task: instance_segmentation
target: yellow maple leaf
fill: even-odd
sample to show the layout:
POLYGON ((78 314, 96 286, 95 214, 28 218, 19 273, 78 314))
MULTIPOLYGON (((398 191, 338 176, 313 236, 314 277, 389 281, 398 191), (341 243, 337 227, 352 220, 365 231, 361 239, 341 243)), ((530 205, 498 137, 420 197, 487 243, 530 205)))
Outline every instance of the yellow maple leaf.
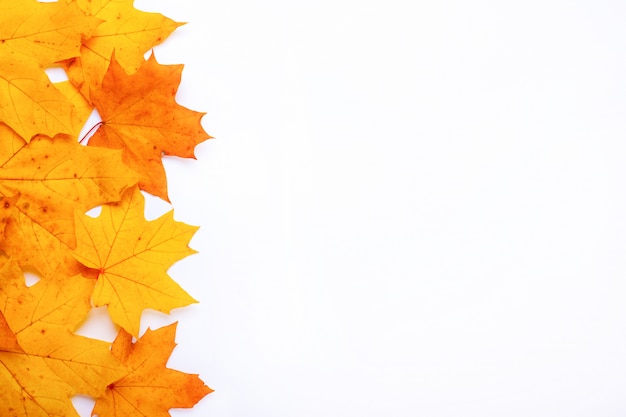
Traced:
POLYGON ((83 39, 88 38, 100 22, 97 18, 88 16, 74 4, 56 3, 42 3, 32 0, 1 0, 0 5, 0 122, 4 122, 27 141, 39 134, 53 137, 59 134, 70 134, 72 125, 70 116, 72 103, 54 87, 43 70, 56 62, 78 56, 83 39))
POLYGON ((105 395, 97 400, 92 415, 98 415, 102 417, 169 417, 169 408, 190 408, 202 398, 213 391, 200 380, 197 375, 189 374, 167 368, 166 365, 172 351, 176 345, 174 341, 176 329, 176 323, 153 331, 149 329, 136 343, 132 343, 132 336, 122 329, 113 343, 112 354, 128 367, 129 371, 125 376, 108 386, 105 395))
POLYGON ((78 416, 70 400, 71 395, 81 394, 97 397, 103 395, 108 385, 127 373, 126 368, 112 356, 108 343, 75 335, 70 330, 75 320, 68 316, 68 310, 75 308, 81 310, 85 300, 84 291, 90 284, 77 282, 77 291, 62 291, 51 281, 41 281, 30 288, 26 288, 19 266, 4 257, 0 261, 0 294, 3 301, 0 305, 0 335, 3 336, 0 347, 0 415, 15 417, 62 417, 78 416))
POLYGON ((154 221, 146 221, 144 214, 144 199, 139 189, 126 191, 122 202, 104 205, 100 216, 95 219, 79 215, 75 217, 77 246, 74 255, 79 262, 98 271, 98 279, 92 301, 95 306, 107 305, 112 320, 134 336, 138 337, 140 318, 143 310, 149 308, 168 313, 174 308, 185 306, 197 302, 175 282, 169 276, 166 271, 175 262, 196 252, 187 245, 197 228, 174 220, 172 210, 154 221))
POLYGON ((0 308, 11 321, 11 328, 18 334, 38 322, 55 326, 60 326, 73 331, 85 318, 91 308, 90 299, 96 281, 79 275, 68 277, 61 275, 53 275, 39 281, 30 287, 26 287, 24 277, 16 262, 12 260, 8 261, 5 256, 0 256, 0 308))
POLYGON ((39 134, 53 137, 59 134, 70 135, 72 128, 71 117, 72 105, 61 92, 54 87, 44 72, 30 65, 23 65, 23 62, 5 60, 0 57, 0 108, 0 121, 5 123, 28 142, 34 137, 39 134))

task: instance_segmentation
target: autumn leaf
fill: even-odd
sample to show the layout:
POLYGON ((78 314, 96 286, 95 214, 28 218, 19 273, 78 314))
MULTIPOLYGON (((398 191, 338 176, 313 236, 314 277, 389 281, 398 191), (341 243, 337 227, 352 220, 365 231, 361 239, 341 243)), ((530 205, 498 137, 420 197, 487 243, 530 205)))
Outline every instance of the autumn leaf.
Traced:
POLYGON ((84 315, 85 305, 85 292, 92 284, 87 279, 76 277, 76 287, 71 291, 63 291, 56 281, 42 280, 29 289, 25 286, 23 276, 17 264, 3 257, 0 261, 0 335, 4 336, 0 348, 0 416, 44 417, 57 416, 78 416, 70 400, 71 395, 82 394, 97 397, 103 395, 107 386, 127 373, 126 368, 111 354, 108 343, 72 334, 70 330, 76 320, 68 311, 75 311, 79 319, 84 315))
POLYGON ((9 61, 0 57, 0 114, 0 121, 5 123, 28 142, 34 137, 39 134, 53 137, 59 134, 69 135, 72 131, 71 116, 72 105, 61 92, 54 87, 44 72, 29 65, 25 66, 16 61, 9 61))
POLYGON ((88 98, 90 89, 98 89, 109 65, 110 59, 114 51, 119 62, 127 71, 134 72, 141 66, 144 60, 144 54, 167 38, 176 28, 182 25, 158 13, 151 13, 138 10, 133 6, 133 0, 76 0, 77 5, 87 14, 102 20, 103 22, 83 45, 80 56, 66 62, 66 70, 71 81, 79 87, 84 96, 88 98))
POLYGON ((69 278, 61 275, 55 275, 39 281, 30 287, 26 287, 24 277, 17 263, 2 256, 0 261, 0 309, 11 321, 12 328, 16 333, 20 333, 34 324, 39 322, 62 327, 68 330, 73 330, 84 320, 91 308, 90 299, 96 281, 77 275, 69 278))
POLYGON ((62 0, 44 3, 34 0, 0 0, 0 387, 0 417, 78 417, 70 398, 78 394, 94 397, 99 416, 167 416, 171 407, 190 407, 211 391, 197 376, 165 368, 174 345, 175 325, 147 333, 132 344, 132 336, 138 337, 142 311, 151 308, 167 313, 196 301, 166 274, 172 264, 196 251, 187 246, 197 228, 174 220, 172 211, 155 220, 146 221, 140 187, 167 200, 167 185, 161 158, 163 154, 193 158, 195 145, 209 137, 199 124, 203 114, 184 108, 175 101, 183 65, 159 65, 153 57, 146 61, 143 55, 181 25, 159 14, 135 10, 132 0, 62 0), (121 329, 114 344, 74 334, 93 306, 104 306, 121 329), (95 105, 104 122, 85 147, 78 138, 95 105), (70 80, 53 84, 44 70, 55 67, 65 69, 70 80), (23 271, 36 272, 41 280, 27 287, 23 271), (92 218, 85 212, 102 205, 100 217, 92 218))
POLYGON ((127 191, 121 203, 104 205, 100 216, 94 219, 84 216, 76 215, 76 229, 77 247, 73 254, 80 263, 99 272, 98 279, 93 295, 92 301, 95 306, 107 305, 112 320, 134 336, 138 337, 140 318, 143 310, 151 308, 168 314, 171 309, 188 305, 196 301, 175 282, 169 276, 166 271, 175 262, 196 252, 188 247, 188 242, 198 228, 174 221, 172 210, 154 221, 147 221, 144 217, 144 198, 137 188, 127 191))
POLYGON ((136 343, 132 343, 132 336, 122 329, 113 343, 112 350, 113 355, 129 368, 129 373, 109 386, 104 397, 97 399, 92 415, 103 417, 169 417, 169 408, 190 408, 202 398, 213 391, 202 382, 197 376, 170 369, 165 366, 175 345, 174 341, 176 329, 176 323, 153 331, 149 329, 136 343))
POLYGON ((168 201, 165 171, 161 159, 163 154, 189 158, 193 158, 195 146, 210 137, 201 126, 200 121, 204 113, 190 110, 176 103, 175 96, 181 79, 182 65, 159 65, 153 54, 133 75, 128 75, 117 62, 116 55, 113 59, 99 90, 92 92, 92 100, 102 119, 103 123, 90 140, 89 145, 123 150, 123 160, 141 175, 140 188, 168 201))
POLYGON ((120 151, 84 147, 71 139, 58 138, 54 140, 43 137, 35 138, 28 144, 4 125, 0 124, 0 141, 4 144, 0 149, 0 197, 11 198, 18 197, 13 214, 4 225, 4 238, 0 243, 0 248, 13 256, 24 266, 32 266, 44 275, 53 272, 61 257, 58 252, 75 248, 74 225, 74 215, 75 209, 84 212, 103 203, 120 200, 123 191, 136 182, 136 174, 122 163, 120 151))
POLYGON ((88 38, 101 21, 97 18, 89 17, 74 4, 56 3, 42 3, 32 0, 1 0, 0 8, 0 122, 4 122, 28 142, 38 134, 53 137, 59 134, 69 135, 71 131, 71 103, 52 84, 43 70, 59 61, 68 59, 79 55, 83 39, 88 38))

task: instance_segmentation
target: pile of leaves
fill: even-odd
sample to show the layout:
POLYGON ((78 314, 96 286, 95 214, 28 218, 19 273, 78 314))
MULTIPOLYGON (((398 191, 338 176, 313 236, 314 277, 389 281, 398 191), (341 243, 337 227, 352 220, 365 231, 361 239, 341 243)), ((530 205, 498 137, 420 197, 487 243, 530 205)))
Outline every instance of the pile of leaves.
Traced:
POLYGON ((166 273, 171 264, 195 252, 187 246, 197 228, 174 220, 172 211, 150 222, 144 216, 144 191, 169 202, 163 155, 193 158, 195 145, 209 138, 200 123, 203 114, 187 109, 175 101, 183 65, 162 65, 146 54, 182 24, 158 14, 135 10, 132 0, 63 0, 45 4, 34 0, 0 0, 0 417, 78 417, 70 399, 77 394, 95 398, 93 414, 101 417, 168 416, 170 408, 191 407, 211 391, 197 376, 165 368, 174 345, 176 324, 139 334, 141 315, 146 308, 166 313, 196 301, 166 273), (120 332, 113 343, 80 336, 75 333, 92 308, 104 305, 120 332), (78 136, 95 108, 102 119, 87 144, 78 136), (63 69, 70 80, 53 84, 44 70, 56 67, 63 69), (24 272, 35 272, 41 280, 27 287, 24 272), (100 215, 92 218, 85 213, 101 205, 100 215))

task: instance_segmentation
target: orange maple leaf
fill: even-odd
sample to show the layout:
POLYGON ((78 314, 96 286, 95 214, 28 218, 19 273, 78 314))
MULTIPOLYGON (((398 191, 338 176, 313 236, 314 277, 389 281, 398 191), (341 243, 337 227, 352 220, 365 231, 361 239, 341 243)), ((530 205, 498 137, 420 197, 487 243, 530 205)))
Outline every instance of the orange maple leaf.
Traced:
POLYGON ((88 16, 74 4, 56 3, 42 3, 32 0, 3 0, 0 7, 0 122, 6 123, 27 141, 39 134, 53 137, 59 134, 71 134, 71 111, 72 103, 52 85, 43 70, 56 62, 78 56, 83 39, 88 38, 101 21, 96 18, 88 16))
POLYGON ((130 72, 135 72, 143 62, 145 53, 168 37, 175 29, 183 24, 174 21, 158 13, 151 13, 138 10, 133 6, 133 0, 74 0, 88 14, 104 21, 84 44, 79 57, 66 61, 65 67, 71 81, 79 87, 84 96, 88 98, 90 89, 97 89, 100 84, 109 65, 110 59, 114 51, 118 60, 125 69, 130 72))
POLYGON ((127 373, 126 368, 111 354, 108 343, 72 334, 70 330, 76 320, 69 312, 77 308, 77 318, 82 318, 81 310, 85 310, 85 292, 92 284, 86 279, 76 278, 76 288, 71 291, 65 291, 56 283, 49 280, 41 281, 30 288, 26 287, 19 266, 3 257, 0 261, 0 337, 0 386, 0 416, 20 417, 78 416, 70 400, 71 395, 82 394, 97 397, 103 395, 107 386, 127 373))
POLYGON ((103 203, 120 200, 124 190, 136 183, 136 174, 123 164, 119 151, 83 147, 71 139, 59 138, 53 140, 43 137, 35 138, 28 144, 8 128, 0 123, 0 142, 4 144, 0 149, 0 197, 10 198, 19 197, 13 205, 14 209, 5 223, 4 238, 0 243, 0 248, 13 256, 24 266, 29 265, 45 275, 54 272, 62 256, 58 256, 65 246, 69 250, 75 246, 74 227, 74 210, 84 212, 103 203))
POLYGON ((103 123, 89 141, 89 145, 106 147, 114 149, 123 149, 123 160, 141 175, 140 188, 167 201, 167 189, 166 176, 161 159, 163 154, 194 158, 194 146, 210 137, 201 126, 200 121, 204 113, 190 110, 176 103, 175 97, 180 81, 183 65, 160 65, 152 55, 133 75, 128 75, 114 57, 104 78, 100 89, 92 92, 91 98, 102 119, 103 123))
POLYGON ((172 210, 154 221, 147 221, 144 217, 144 199, 139 190, 135 188, 126 192, 123 200, 119 203, 104 205, 100 216, 94 219, 86 216, 76 216, 76 231, 77 247, 73 254, 80 263, 98 271, 98 279, 92 301, 95 306, 107 305, 112 320, 134 336, 138 337, 141 312, 148 307, 168 314, 171 309, 188 305, 196 301, 175 282, 168 275, 166 271, 176 261, 196 252, 187 245, 197 228, 174 220, 172 210))
POLYGON ((123 377, 107 387, 106 394, 97 400, 92 415, 98 415, 102 417, 169 417, 169 408, 190 408, 213 390, 205 385, 198 376, 166 368, 166 364, 172 351, 176 345, 174 341, 176 329, 176 323, 153 331, 149 329, 136 343, 132 343, 132 336, 122 329, 113 343, 112 354, 131 370, 123 377))

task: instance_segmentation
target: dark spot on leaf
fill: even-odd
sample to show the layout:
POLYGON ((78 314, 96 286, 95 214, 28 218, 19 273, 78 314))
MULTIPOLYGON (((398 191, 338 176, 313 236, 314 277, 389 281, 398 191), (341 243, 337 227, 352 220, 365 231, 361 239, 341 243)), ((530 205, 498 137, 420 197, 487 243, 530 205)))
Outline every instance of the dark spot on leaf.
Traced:
POLYGON ((82 276, 89 279, 98 279, 98 271, 97 269, 87 268, 85 267, 82 272, 82 276))

